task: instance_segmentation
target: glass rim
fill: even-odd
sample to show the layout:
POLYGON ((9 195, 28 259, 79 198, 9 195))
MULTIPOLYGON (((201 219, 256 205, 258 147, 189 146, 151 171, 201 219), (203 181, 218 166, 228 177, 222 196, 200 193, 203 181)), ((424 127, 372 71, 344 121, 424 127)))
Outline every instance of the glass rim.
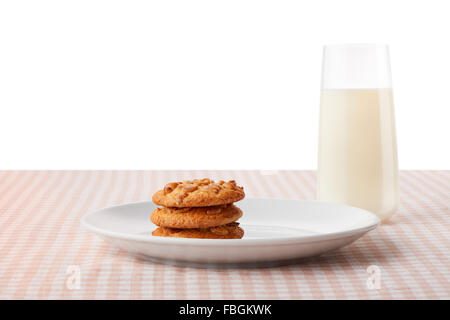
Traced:
POLYGON ((328 48, 372 48, 388 48, 389 46, 388 44, 382 43, 338 43, 334 44, 327 44, 323 46, 325 49, 328 48))

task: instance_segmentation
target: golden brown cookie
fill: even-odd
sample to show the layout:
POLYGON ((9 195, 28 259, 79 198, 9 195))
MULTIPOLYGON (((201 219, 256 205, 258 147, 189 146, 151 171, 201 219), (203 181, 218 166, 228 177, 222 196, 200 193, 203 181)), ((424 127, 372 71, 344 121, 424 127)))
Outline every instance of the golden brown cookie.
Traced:
POLYGON ((154 210, 151 216, 151 221, 155 224, 159 226, 173 228, 179 228, 183 229, 188 228, 206 228, 218 226, 233 222, 239 219, 242 215, 242 211, 237 207, 232 204, 227 205, 204 207, 180 208, 168 207, 158 208, 154 210))
POLYGON ((233 222, 228 224, 220 226, 203 229, 181 229, 161 227, 152 232, 153 236, 171 237, 184 238, 189 238, 212 239, 239 239, 243 237, 244 231, 239 227, 239 223, 233 222))
POLYGON ((197 207, 214 206, 232 203, 243 199, 245 195, 243 188, 239 186, 237 186, 234 180, 226 182, 222 181, 222 180, 216 183, 213 180, 207 179, 196 180, 168 183, 163 189, 158 191, 153 195, 152 199, 155 204, 167 207, 197 207))

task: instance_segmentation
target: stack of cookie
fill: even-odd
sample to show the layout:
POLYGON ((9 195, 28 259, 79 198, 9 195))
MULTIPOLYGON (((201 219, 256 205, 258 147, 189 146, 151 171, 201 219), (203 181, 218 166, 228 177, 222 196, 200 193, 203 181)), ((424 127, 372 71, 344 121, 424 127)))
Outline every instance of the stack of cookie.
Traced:
POLYGON ((239 239, 243 237, 244 232, 236 221, 242 216, 242 211, 232 203, 243 199, 245 195, 242 187, 236 185, 234 180, 226 182, 222 181, 215 182, 209 179, 197 179, 180 182, 176 182, 168 183, 163 189, 158 191, 153 195, 152 200, 155 204, 162 206, 162 208, 158 208, 152 212, 151 221, 156 225, 160 227, 151 233, 155 236, 189 238, 220 239, 239 239))

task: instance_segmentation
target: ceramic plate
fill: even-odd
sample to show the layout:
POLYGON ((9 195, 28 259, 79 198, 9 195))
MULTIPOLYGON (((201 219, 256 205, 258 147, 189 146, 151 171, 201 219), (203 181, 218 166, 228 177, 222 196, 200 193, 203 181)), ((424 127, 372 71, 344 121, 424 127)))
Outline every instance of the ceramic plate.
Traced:
POLYGON ((201 265, 218 264, 247 264, 262 265, 273 263, 290 261, 321 254, 348 245, 378 225, 380 221, 373 213, 354 207, 315 201, 268 199, 245 199, 235 204, 243 210, 243 216, 239 221, 245 232, 244 238, 227 240, 215 239, 192 239, 157 237, 150 234, 157 227, 149 221, 150 214, 157 206, 151 202, 131 203, 102 209, 85 215, 82 219, 82 223, 85 227, 113 245, 132 253, 144 256, 154 261, 167 263, 201 265))

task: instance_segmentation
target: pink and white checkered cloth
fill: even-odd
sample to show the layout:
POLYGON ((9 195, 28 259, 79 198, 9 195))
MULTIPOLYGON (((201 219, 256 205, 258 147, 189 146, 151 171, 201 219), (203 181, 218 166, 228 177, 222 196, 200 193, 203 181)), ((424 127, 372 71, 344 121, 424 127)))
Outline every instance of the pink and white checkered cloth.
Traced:
POLYGON ((279 171, 271 172, 249 171, 2 171, 0 175, 0 298, 5 299, 315 299, 450 299, 449 273, 450 171, 408 171, 400 173, 401 205, 393 219, 349 246, 295 265, 266 269, 201 269, 155 264, 137 259, 97 238, 79 225, 80 217, 89 211, 110 205, 151 199, 152 193, 168 181, 200 177, 210 177, 216 179, 234 179, 245 186, 247 197, 261 197, 307 199, 315 199, 315 173, 308 171, 279 171), (370 275, 366 269, 372 265, 378 266, 381 281, 379 289, 367 285, 370 275), (73 269, 80 272, 79 288, 70 284, 73 269))

